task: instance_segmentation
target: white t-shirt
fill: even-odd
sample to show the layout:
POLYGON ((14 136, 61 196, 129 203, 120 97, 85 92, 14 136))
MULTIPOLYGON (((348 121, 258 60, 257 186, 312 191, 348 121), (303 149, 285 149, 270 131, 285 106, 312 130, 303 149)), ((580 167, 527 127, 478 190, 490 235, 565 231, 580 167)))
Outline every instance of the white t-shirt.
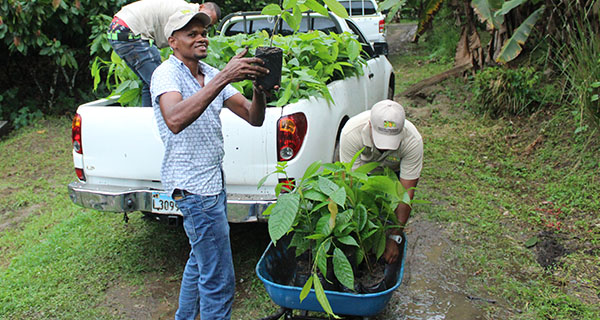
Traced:
POLYGON ((365 146, 365 149, 353 165, 353 170, 364 164, 371 162, 378 162, 382 165, 400 173, 400 178, 408 180, 418 179, 422 170, 423 154, 423 143, 421 135, 413 124, 409 121, 405 120, 404 127, 401 133, 402 137, 401 143, 398 149, 394 150, 386 151, 382 154, 374 145, 370 131, 370 110, 363 112, 348 120, 341 132, 340 145, 340 160, 343 162, 350 162, 356 153, 365 146))
POLYGON ((118 12, 114 15, 126 22, 133 34, 140 34, 143 40, 153 39, 158 48, 163 48, 168 47, 168 42, 164 34, 164 28, 170 16, 180 9, 188 9, 196 12, 199 11, 199 4, 189 3, 183 0, 140 0, 125 6, 118 12))

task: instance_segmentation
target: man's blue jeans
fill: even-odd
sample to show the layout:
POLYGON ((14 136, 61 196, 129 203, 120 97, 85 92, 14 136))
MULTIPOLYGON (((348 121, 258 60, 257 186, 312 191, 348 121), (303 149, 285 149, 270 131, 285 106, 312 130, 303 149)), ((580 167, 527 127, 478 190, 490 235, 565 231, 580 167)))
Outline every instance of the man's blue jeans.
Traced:
POLYGON ((142 93, 142 106, 151 108, 152 104, 150 90, 150 86, 152 74, 157 67, 161 64, 161 59, 160 52, 157 47, 153 45, 152 46, 148 40, 137 39, 139 40, 127 41, 123 41, 109 40, 110 43, 117 55, 123 59, 130 68, 143 82, 142 93))
POLYGON ((226 208, 226 194, 223 190, 219 195, 212 196, 188 195, 176 201, 184 217, 183 225, 191 246, 191 251, 183 275, 179 299, 179 306, 174 319, 195 319, 199 310, 201 320, 230 319, 235 287, 235 281, 226 208))

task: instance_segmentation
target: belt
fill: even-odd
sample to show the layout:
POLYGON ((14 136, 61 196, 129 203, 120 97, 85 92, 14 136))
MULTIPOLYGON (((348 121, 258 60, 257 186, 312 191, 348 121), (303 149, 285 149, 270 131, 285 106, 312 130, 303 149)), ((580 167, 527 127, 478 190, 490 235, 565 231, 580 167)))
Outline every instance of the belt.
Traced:
POLYGON ((189 195, 193 195, 193 193, 189 192, 190 191, 179 189, 175 189, 173 192, 172 197, 173 199, 178 200, 185 197, 189 195))
POLYGON ((130 32, 123 32, 115 31, 117 32, 112 31, 114 32, 109 32, 108 31, 107 36, 109 40, 120 41, 132 41, 141 39, 141 35, 136 35, 130 32))

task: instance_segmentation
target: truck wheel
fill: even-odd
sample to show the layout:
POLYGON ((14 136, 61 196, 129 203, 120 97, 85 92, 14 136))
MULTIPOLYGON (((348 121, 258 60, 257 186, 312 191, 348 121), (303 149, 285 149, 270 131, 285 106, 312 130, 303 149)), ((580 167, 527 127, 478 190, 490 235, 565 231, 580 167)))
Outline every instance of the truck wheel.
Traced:
POLYGON ((395 90, 395 82, 392 74, 392 78, 390 78, 388 90, 388 94, 387 98, 390 100, 394 100, 395 90))

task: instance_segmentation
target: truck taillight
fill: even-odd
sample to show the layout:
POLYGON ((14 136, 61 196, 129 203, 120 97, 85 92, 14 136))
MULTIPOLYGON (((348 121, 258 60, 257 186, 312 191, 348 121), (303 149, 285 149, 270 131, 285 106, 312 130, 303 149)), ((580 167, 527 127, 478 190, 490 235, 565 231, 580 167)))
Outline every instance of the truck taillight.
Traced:
POLYGON ((383 19, 379 21, 379 33, 383 33, 385 28, 385 20, 383 19))
POLYGON ((73 148, 76 153, 82 154, 82 150, 81 131, 81 116, 78 114, 76 114, 73 120, 72 125, 72 140, 73 148))
POLYGON ((277 125, 277 139, 278 161, 288 161, 293 159, 298 153, 302 145, 307 129, 307 125, 306 116, 302 113, 296 113, 284 116, 279 119, 277 125))
POLYGON ((278 179, 279 183, 284 183, 284 184, 281 189, 281 193, 287 193, 291 191, 295 188, 295 180, 292 178, 288 179, 282 178, 278 179))
POLYGON ((75 168, 75 171, 77 176, 79 180, 84 181, 86 180, 84 172, 82 168, 75 168))

